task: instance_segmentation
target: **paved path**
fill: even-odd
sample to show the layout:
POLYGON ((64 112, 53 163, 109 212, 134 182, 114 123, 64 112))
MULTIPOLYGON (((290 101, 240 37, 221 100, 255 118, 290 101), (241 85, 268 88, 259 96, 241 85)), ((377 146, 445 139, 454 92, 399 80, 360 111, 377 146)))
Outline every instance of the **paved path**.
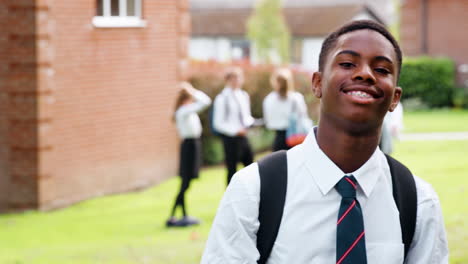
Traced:
POLYGON ((430 133, 405 133, 401 134, 400 139, 402 141, 415 141, 436 140, 468 140, 468 132, 432 132, 430 133))

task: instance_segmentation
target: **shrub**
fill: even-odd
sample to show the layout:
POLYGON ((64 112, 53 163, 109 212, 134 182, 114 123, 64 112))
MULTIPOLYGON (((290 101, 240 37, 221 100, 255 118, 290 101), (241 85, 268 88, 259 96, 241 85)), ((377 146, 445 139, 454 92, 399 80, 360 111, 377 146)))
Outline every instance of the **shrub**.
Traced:
MULTIPOLYGON (((271 92, 270 79, 271 74, 274 70, 274 66, 260 65, 241 64, 245 74, 245 83, 243 88, 250 95, 252 115, 256 118, 263 118, 262 103, 267 94, 271 92)), ((203 91, 214 100, 215 96, 224 88, 224 80, 223 75, 224 71, 229 65, 211 62, 204 63, 200 62, 196 63, 192 63, 188 80, 194 87, 203 91)), ((223 161, 224 157, 221 139, 212 134, 209 117, 212 107, 206 111, 202 112, 200 116, 203 128, 202 143, 203 141, 203 158, 204 164, 215 164, 223 161)), ((310 84, 310 76, 306 73, 293 70, 296 90, 305 95, 306 102, 309 107, 309 113, 313 120, 317 116, 316 112, 318 101, 311 93, 310 84)), ((257 128, 249 132, 249 138, 255 152, 267 150, 271 145, 275 134, 263 128, 257 128)))
POLYGON ((453 104, 455 108, 468 108, 468 90, 462 87, 457 87, 455 90, 453 100, 453 104))
POLYGON ((204 135, 203 137, 202 135, 202 150, 203 164, 209 165, 213 164, 217 164, 221 163, 224 159, 224 154, 223 149, 222 142, 220 138, 215 136, 208 136, 204 135))
POLYGON ((415 98, 419 97, 422 101, 430 107, 449 107, 453 106, 453 100, 455 93, 455 63, 450 59, 444 58, 418 57, 416 58, 405 58, 402 67, 399 83, 403 90, 402 99, 415 98))

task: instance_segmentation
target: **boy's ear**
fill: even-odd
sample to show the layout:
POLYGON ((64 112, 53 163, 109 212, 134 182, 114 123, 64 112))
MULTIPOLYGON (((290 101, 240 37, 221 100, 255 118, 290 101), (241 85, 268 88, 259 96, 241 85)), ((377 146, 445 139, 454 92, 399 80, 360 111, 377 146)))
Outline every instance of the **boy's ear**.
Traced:
POLYGON ((322 80, 322 76, 321 72, 314 72, 312 78, 312 90, 314 94, 317 98, 321 98, 322 96, 322 84, 321 86, 322 80))
POLYGON ((396 86, 394 95, 392 101, 392 102, 389 109, 390 113, 391 111, 392 113, 397 106, 400 101, 402 91, 401 87, 397 86, 396 86))

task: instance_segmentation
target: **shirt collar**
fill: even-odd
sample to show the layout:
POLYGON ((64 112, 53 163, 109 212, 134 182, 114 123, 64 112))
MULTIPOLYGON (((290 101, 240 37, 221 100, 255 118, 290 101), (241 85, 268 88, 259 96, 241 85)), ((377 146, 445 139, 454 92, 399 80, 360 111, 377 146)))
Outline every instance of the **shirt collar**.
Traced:
POLYGON ((240 88, 236 89, 233 88, 229 86, 225 86, 224 90, 226 91, 224 92, 233 93, 237 93, 242 90, 240 88))
MULTIPOLYGON (((302 145, 306 165, 315 182, 321 191, 323 195, 327 195, 331 189, 333 189, 340 179, 346 174, 321 150, 317 143, 314 128, 307 136, 302 145)), ((378 180, 383 174, 383 170, 380 169, 382 160, 379 156, 383 155, 377 147, 369 160, 358 169, 350 174, 354 175, 358 183, 366 197, 369 197, 378 180)))

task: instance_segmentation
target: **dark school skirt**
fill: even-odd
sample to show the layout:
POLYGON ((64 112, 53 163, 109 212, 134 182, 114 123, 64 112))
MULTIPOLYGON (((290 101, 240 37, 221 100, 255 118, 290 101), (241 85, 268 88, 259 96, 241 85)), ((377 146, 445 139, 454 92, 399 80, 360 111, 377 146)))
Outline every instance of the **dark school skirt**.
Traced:
POLYGON ((183 140, 181 144, 180 153, 180 158, 179 175, 183 178, 190 179, 194 178, 198 178, 199 174, 199 170, 201 163, 201 141, 199 138, 193 139, 195 138, 189 138, 183 140))

